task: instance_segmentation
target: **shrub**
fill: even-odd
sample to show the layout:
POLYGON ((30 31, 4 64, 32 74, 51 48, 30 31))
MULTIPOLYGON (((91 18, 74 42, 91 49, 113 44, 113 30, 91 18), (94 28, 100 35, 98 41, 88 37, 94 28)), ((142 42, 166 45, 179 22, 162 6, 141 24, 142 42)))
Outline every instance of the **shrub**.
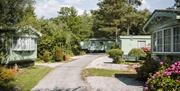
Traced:
POLYGON ((43 60, 39 58, 38 58, 34 61, 39 62, 43 62, 43 60))
POLYGON ((118 44, 114 42, 115 43, 112 43, 111 49, 118 49, 119 47, 119 45, 118 44))
POLYGON ((61 49, 62 48, 57 47, 56 45, 55 48, 54 58, 56 62, 63 61, 63 57, 64 55, 61 49))
POLYGON ((52 60, 51 53, 49 51, 45 51, 43 54, 42 59, 44 62, 50 62, 52 60))
POLYGON ((0 88, 7 89, 11 88, 13 85, 11 82, 13 81, 17 72, 16 71, 16 70, 4 68, 5 67, 0 67, 0 88))
POLYGON ((180 61, 178 62, 177 62, 173 64, 168 68, 165 68, 165 65, 164 67, 162 61, 161 64, 162 65, 159 71, 158 71, 149 78, 144 87, 144 89, 150 91, 148 90, 163 91, 179 91, 180 87, 180 75, 179 77, 180 73, 180 61))
POLYGON ((122 62, 122 58, 123 52, 121 49, 110 49, 112 50, 108 50, 107 53, 109 56, 109 57, 113 59, 113 63, 121 63, 122 62))
POLYGON ((148 59, 144 60, 146 61, 142 64, 142 66, 136 69, 137 73, 137 78, 142 81, 144 82, 148 80, 146 79, 149 78, 151 72, 152 75, 153 74, 157 71, 160 67, 159 61, 155 61, 154 59, 150 58, 148 59))
POLYGON ((0 64, 5 57, 4 53, 2 52, 0 52, 0 64))
POLYGON ((133 48, 128 54, 130 56, 132 56, 136 57, 136 61, 137 61, 139 57, 145 57, 147 55, 142 49, 138 48, 133 48))
POLYGON ((80 51, 80 55, 85 55, 87 53, 84 51, 80 51))

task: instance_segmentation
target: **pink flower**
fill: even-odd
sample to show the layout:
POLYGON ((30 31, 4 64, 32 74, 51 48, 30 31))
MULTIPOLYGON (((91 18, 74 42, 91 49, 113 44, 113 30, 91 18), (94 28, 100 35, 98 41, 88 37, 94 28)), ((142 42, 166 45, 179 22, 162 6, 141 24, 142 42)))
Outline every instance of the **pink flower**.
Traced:
POLYGON ((163 65, 165 63, 162 61, 161 60, 160 65, 163 65))
POLYGON ((180 80, 176 80, 176 82, 180 83, 180 80))
POLYGON ((148 87, 144 87, 144 91, 148 91, 148 87))
POLYGON ((173 65, 170 66, 173 68, 177 67, 173 64, 173 65))
POLYGON ((176 61, 175 65, 177 66, 178 64, 176 61))
POLYGON ((172 73, 167 71, 164 73, 166 76, 170 76, 172 73))

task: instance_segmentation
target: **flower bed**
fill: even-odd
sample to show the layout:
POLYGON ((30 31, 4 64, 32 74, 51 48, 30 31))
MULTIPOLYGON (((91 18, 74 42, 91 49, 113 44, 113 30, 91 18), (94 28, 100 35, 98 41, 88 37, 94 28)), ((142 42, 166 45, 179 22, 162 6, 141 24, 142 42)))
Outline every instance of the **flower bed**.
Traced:
POLYGON ((178 91, 180 88, 180 61, 176 62, 169 67, 167 68, 166 69, 163 62, 160 62, 161 66, 160 70, 155 73, 156 74, 151 75, 147 82, 145 83, 144 88, 145 91, 153 91, 151 90, 155 91, 153 90, 158 91, 178 91))

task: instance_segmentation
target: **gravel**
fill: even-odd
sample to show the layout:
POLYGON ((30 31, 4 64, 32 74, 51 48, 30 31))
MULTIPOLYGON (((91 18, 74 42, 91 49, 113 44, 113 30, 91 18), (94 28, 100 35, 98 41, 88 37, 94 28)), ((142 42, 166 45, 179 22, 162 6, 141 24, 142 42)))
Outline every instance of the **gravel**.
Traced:
POLYGON ((142 84, 138 82, 131 78, 122 77, 118 78, 110 77, 100 77, 95 76, 93 77, 88 77, 86 78, 88 83, 89 83, 91 87, 91 91, 143 91, 143 89, 142 84))

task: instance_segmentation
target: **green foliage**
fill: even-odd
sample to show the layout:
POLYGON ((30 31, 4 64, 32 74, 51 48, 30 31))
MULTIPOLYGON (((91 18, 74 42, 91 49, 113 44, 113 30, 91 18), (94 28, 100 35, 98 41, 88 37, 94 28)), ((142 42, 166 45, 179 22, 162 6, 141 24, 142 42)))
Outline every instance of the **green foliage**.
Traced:
POLYGON ((92 11, 93 14, 95 18, 94 20, 93 29, 95 37, 99 37, 114 38, 116 34, 117 37, 116 31, 120 32, 118 34, 118 35, 124 33, 122 32, 126 32, 126 34, 139 34, 144 33, 142 30, 142 28, 147 19, 150 14, 148 10, 145 10, 139 11, 133 6, 135 5, 139 5, 140 0, 133 0, 136 2, 131 3, 127 2, 130 0, 103 0, 98 3, 99 9, 97 10, 92 11))
POLYGON ((37 85, 40 80, 52 70, 52 69, 48 67, 38 66, 33 66, 35 67, 22 68, 15 78, 15 80, 11 82, 17 87, 15 88, 19 88, 19 89, 15 91, 29 91, 36 85, 37 85))
POLYGON ((0 26, 6 26, 10 27, 8 26, 13 26, 19 22, 20 22, 25 13, 25 11, 27 7, 27 5, 31 4, 35 1, 33 0, 0 0, 0 13, 1 11, 0 15, 1 19, 0 17, 0 26))
POLYGON ((179 65, 180 67, 180 61, 178 62, 177 62, 171 65, 171 66, 167 68, 163 65, 165 63, 161 62, 160 61, 161 67, 155 74, 151 75, 147 82, 146 81, 145 87, 146 89, 152 91, 150 90, 159 91, 178 91, 180 88, 180 76, 179 78, 180 73, 179 68, 180 70, 179 65))
POLYGON ((150 74, 154 74, 160 67, 160 66, 159 62, 154 60, 150 58, 148 59, 146 59, 144 63, 143 62, 142 66, 136 69, 137 73, 137 78, 142 81, 144 82, 147 81, 148 77, 149 79, 150 74))
POLYGON ((111 77, 115 75, 115 74, 119 74, 123 72, 116 70, 99 69, 96 69, 92 68, 94 69, 86 69, 83 71, 83 75, 86 77, 91 76, 98 76, 111 77))
POLYGON ((150 80, 149 78, 148 83, 151 84, 152 88, 149 90, 160 91, 166 91, 164 90, 169 91, 178 91, 179 88, 180 90, 180 83, 178 82, 177 82, 170 77, 166 77, 165 75, 165 77, 161 74, 158 75, 160 76, 154 77, 153 81, 152 79, 150 80))
POLYGON ((119 45, 117 43, 113 42, 112 45, 111 49, 115 49, 119 48, 119 45))
POLYGON ((52 57, 50 52, 49 51, 45 51, 42 57, 42 58, 44 62, 51 62, 52 61, 52 57))
POLYGON ((87 69, 83 70, 83 77, 94 76, 98 76, 111 77, 113 76, 114 78, 114 76, 119 74, 124 75, 130 75, 128 77, 136 78, 135 77, 133 74, 136 74, 134 72, 130 71, 122 71, 116 70, 104 69, 90 68, 91 69, 87 69))
POLYGON ((0 88, 7 89, 9 89, 13 87, 13 84, 10 82, 14 80, 16 73, 16 71, 12 69, 8 69, 3 67, 0 67, 0 88))
POLYGON ((87 53, 84 51, 80 51, 80 55, 85 55, 87 53))
POLYGON ((142 49, 138 48, 133 48, 128 54, 129 56, 133 56, 137 58, 141 57, 145 57, 147 55, 142 49))
POLYGON ((61 22, 65 24, 64 28, 63 29, 63 30, 72 32, 73 36, 73 40, 74 38, 76 42, 77 40, 78 42, 83 39, 89 37, 91 33, 92 22, 91 17, 86 14, 85 14, 81 16, 77 16, 77 10, 73 7, 62 7, 59 12, 59 16, 58 19, 62 21, 61 22))
POLYGON ((120 63, 124 60, 122 59, 123 51, 120 49, 110 49, 112 50, 108 50, 107 53, 109 56, 109 57, 113 59, 113 63, 120 63))
POLYGON ((5 57, 4 53, 2 52, 0 52, 0 64, 5 57))
MULTIPOLYGON (((39 39, 38 44, 38 56, 40 57, 44 52, 46 50, 50 52, 52 53, 50 54, 54 54, 55 49, 54 51, 55 46, 57 46, 62 50, 68 55, 77 55, 81 54, 81 50, 80 47, 79 42, 91 36, 92 30, 91 32, 92 24, 93 20, 91 16, 87 14, 84 14, 80 16, 77 15, 77 10, 73 7, 62 7, 59 12, 59 16, 55 18, 48 20, 41 19, 37 21, 39 24, 39 25, 35 23, 37 28, 38 27, 40 26, 40 32, 44 35, 39 39)), ((58 57, 53 57, 56 58, 58 57)), ((56 56, 55 54, 54 56, 56 56)), ((59 58, 58 59, 59 61, 59 58)))
POLYGON ((63 57, 64 55, 62 50, 60 50, 62 49, 56 46, 55 47, 54 58, 56 62, 58 62, 63 61, 63 57))

